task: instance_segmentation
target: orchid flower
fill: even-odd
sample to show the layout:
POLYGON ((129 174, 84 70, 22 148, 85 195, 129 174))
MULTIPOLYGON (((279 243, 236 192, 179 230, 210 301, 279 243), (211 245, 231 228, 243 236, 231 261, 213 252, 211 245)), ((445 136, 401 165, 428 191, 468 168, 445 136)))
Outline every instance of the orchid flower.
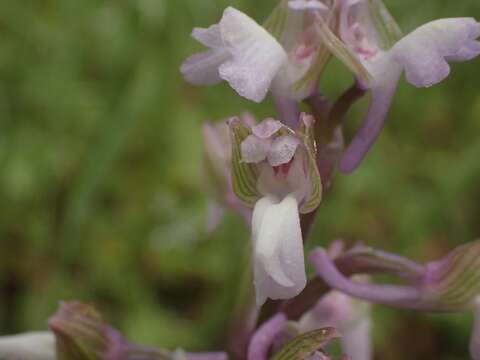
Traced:
POLYGON ((395 255, 374 251, 368 248, 362 247, 354 249, 350 255, 354 261, 366 262, 384 273, 388 273, 400 277, 409 283, 405 285, 393 285, 361 283, 345 277, 336 267, 325 251, 320 248, 311 253, 310 260, 319 276, 332 288, 354 297, 374 303, 378 303, 396 307, 427 311, 455 312, 470 311, 474 313, 474 325, 470 348, 472 356, 475 360, 480 359, 480 284, 478 280, 480 265, 480 240, 458 247, 442 259, 427 264, 422 266, 395 255))
POLYGON ((369 304, 355 299, 338 291, 331 291, 320 299, 316 306, 311 310, 303 315, 299 321, 299 328, 302 333, 321 328, 329 327, 333 327, 337 329, 341 336, 341 342, 344 353, 350 356, 352 360, 370 360, 372 357, 370 333, 371 324, 369 304))
POLYGON ((276 299, 286 299, 296 296, 306 285, 302 234, 300 224, 300 213, 309 213, 317 208, 321 200, 322 190, 321 181, 315 161, 315 144, 313 138, 313 117, 302 114, 300 127, 295 132, 276 120, 267 119, 252 128, 248 127, 237 118, 229 120, 232 137, 232 178, 234 193, 247 206, 253 207, 252 230, 254 269, 254 280, 256 292, 257 306, 262 305, 267 298, 276 299))
MULTIPOLYGON (((213 85, 225 80, 239 95, 256 102, 262 102, 270 88, 282 102, 288 98, 301 99, 306 97, 313 89, 329 57, 329 51, 319 43, 313 33, 312 25, 314 20, 307 12, 298 9, 291 12, 286 1, 282 0, 263 27, 245 14, 231 6, 226 9, 220 22, 208 28, 195 28, 192 33, 193 38, 209 48, 207 52, 196 54, 185 61, 181 67, 181 71, 187 81, 195 85, 213 85)), ((328 22, 332 17, 326 5, 315 1, 314 8, 323 15, 328 22)), ((298 1, 291 1, 293 9, 298 1)))
MULTIPOLYGON (((405 71, 406 81, 417 87, 429 87, 443 81, 450 73, 449 62, 469 61, 480 54, 480 43, 476 40, 480 35, 480 24, 474 18, 453 18, 436 20, 421 26, 403 38, 401 31, 381 0, 343 0, 341 4, 339 34, 340 40, 326 24, 321 24, 318 28, 318 34, 334 55, 344 62, 355 74, 360 84, 371 92, 371 99, 368 111, 361 127, 346 150, 340 164, 340 170, 347 173, 356 169, 377 138, 382 128, 393 98, 401 74, 405 71)), ((322 23, 322 17, 318 16, 319 22, 322 23)), ((312 6, 304 4, 305 9, 312 6)))

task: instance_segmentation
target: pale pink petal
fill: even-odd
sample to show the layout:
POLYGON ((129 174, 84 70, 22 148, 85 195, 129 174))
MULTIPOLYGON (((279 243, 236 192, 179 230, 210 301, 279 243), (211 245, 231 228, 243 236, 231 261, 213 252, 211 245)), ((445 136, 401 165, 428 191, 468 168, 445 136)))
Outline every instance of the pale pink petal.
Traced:
POLYGON ((399 41, 391 50, 394 58, 405 70, 407 81, 418 87, 429 87, 445 79, 450 74, 450 67, 447 61, 464 61, 469 60, 480 54, 480 48, 477 41, 480 31, 480 24, 476 22, 473 18, 452 18, 433 21, 420 27, 399 41))
POLYGON ((258 163, 266 159, 269 149, 271 145, 271 140, 268 139, 264 140, 259 138, 254 135, 249 135, 241 144, 241 149, 242 161, 249 163, 258 163))
POLYGON ((269 164, 274 167, 289 163, 293 158, 295 154, 300 143, 299 139, 293 136, 287 135, 278 137, 274 140, 270 148, 267 156, 269 164))
POLYGON ((242 96, 250 100, 257 102, 261 102, 265 97, 270 87, 272 81, 287 59, 287 54, 275 38, 248 16, 230 6, 225 11, 222 19, 220 23, 222 38, 227 49, 231 53, 232 58, 221 65, 219 69, 220 77, 225 80, 242 96))
POLYGON ((248 360, 267 360, 268 356, 269 350, 276 337, 281 333, 285 326, 287 322, 287 317, 281 313, 276 315, 267 321, 263 324, 258 329, 253 335, 249 345, 248 352, 248 360))
POLYGON ((263 139, 267 139, 271 137, 280 130, 283 126, 283 124, 279 121, 271 118, 267 118, 260 123, 256 126, 252 128, 252 130, 253 134, 259 138, 263 139))
POLYGON ((223 45, 219 25, 215 24, 207 28, 195 28, 192 32, 192 37, 196 40, 211 49, 201 53, 195 54, 186 60, 182 65, 180 70, 186 80, 192 84, 197 85, 211 85, 216 84, 222 81, 219 74, 218 69, 220 65, 230 58, 230 55, 223 45))
POLYGON ((216 50, 211 50, 201 53, 195 54, 188 58, 181 66, 180 70, 186 81, 194 85, 213 85, 222 81, 218 70, 221 64, 222 64, 230 58, 229 53, 223 49, 214 49, 216 50))
POLYGON ((191 35, 197 41, 209 48, 223 48, 223 41, 221 36, 220 27, 217 23, 207 28, 194 28, 191 35))

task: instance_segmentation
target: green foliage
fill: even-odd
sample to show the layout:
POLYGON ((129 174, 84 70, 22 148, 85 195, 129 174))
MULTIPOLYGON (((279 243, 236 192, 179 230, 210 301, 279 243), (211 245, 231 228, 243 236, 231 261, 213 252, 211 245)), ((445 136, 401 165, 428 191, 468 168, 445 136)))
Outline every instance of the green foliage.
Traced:
MULTIPOLYGON (((240 99, 225 85, 202 89, 193 88, 183 82, 177 69, 184 58, 199 48, 188 36, 193 26, 207 26, 217 21, 226 5, 236 6, 262 22, 276 1, 234 0, 127 0, 119 1, 79 0, 6 1, 0 4, 0 216, 0 330, 2 334, 42 328, 60 300, 77 299, 96 304, 127 337, 137 342, 170 348, 181 346, 190 350, 223 348, 227 326, 238 296, 240 279, 247 264, 249 238, 241 220, 231 214, 214 234, 205 233, 206 198, 201 178, 201 122, 226 118, 248 109, 259 118, 272 115, 271 103, 259 105, 240 99)), ((351 242, 357 240, 422 261, 440 257, 450 249, 479 235, 480 125, 479 60, 453 66, 451 78, 430 90, 418 90, 406 85, 400 86, 385 132, 359 171, 348 177, 338 175, 332 191, 323 201, 310 246, 342 237, 351 242)), ((399 313, 379 306, 375 322, 378 357, 387 360, 409 358, 466 359, 467 339, 469 322, 452 317, 439 321, 412 313, 399 313)), ((480 3, 476 0, 385 1, 405 33, 422 23, 438 17, 480 16, 480 3)), ((331 62, 321 83, 328 95, 335 96, 350 84, 350 76, 338 62, 331 62)), ((352 134, 366 103, 361 104, 352 111, 348 134, 352 134)))

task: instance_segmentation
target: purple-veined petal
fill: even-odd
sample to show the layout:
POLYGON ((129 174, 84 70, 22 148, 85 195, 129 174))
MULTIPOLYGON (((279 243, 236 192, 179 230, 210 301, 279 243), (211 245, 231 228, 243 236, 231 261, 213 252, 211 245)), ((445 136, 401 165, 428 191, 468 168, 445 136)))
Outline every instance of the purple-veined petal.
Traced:
POLYGON ((449 19, 442 19, 430 22, 418 28, 395 44, 391 51, 395 60, 404 68, 407 81, 418 87, 429 87, 438 83, 445 79, 450 74, 450 67, 447 61, 464 61, 469 60, 480 54, 480 49, 479 44, 476 40, 480 34, 480 24, 472 18, 451 18, 449 19))
POLYGON ((242 161, 249 163, 259 163, 264 160, 265 160, 269 151, 272 141, 268 139, 261 139, 254 135, 249 135, 241 144, 241 151, 242 161))
POLYGON ((256 136, 261 139, 268 139, 270 138, 280 130, 283 126, 283 124, 279 121, 271 118, 267 118, 257 125, 252 128, 252 133, 256 136))
POLYGON ((253 335, 248 349, 248 360, 267 360, 269 348, 275 340, 276 336, 280 334, 284 327, 287 322, 287 317, 281 313, 276 315, 263 324, 253 335))
POLYGON ((267 156, 269 164, 274 167, 289 163, 294 156, 300 143, 299 139, 293 136, 289 135, 285 135, 277 138, 273 141, 270 148, 267 156))
POLYGON ((378 137, 382 129, 396 90, 401 74, 401 67, 391 60, 389 54, 384 54, 371 66, 375 71, 374 78, 372 82, 371 97, 368 110, 360 128, 343 154, 339 167, 342 172, 349 173, 355 170, 373 145, 378 137))
POLYGON ((286 299, 296 296, 306 286, 306 279, 303 249, 303 245, 297 201, 293 195, 288 195, 280 202, 276 202, 274 198, 266 197, 259 200, 255 206, 252 223, 252 233, 254 248, 254 280, 256 292, 257 306, 262 305, 267 298, 276 299, 286 299))
POLYGON ((242 96, 250 100, 257 102, 261 102, 265 97, 275 76, 287 59, 287 55, 281 45, 276 41, 274 37, 252 19, 236 9, 229 7, 225 11, 222 19, 220 23, 222 38, 227 49, 231 53, 232 58, 221 65, 219 69, 220 77, 225 80, 242 96))

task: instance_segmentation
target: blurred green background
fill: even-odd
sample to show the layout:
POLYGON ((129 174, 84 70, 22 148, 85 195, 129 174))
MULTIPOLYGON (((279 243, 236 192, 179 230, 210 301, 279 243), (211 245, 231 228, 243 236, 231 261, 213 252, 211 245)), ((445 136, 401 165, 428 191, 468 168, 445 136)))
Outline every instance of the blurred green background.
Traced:
MULTIPOLYGON (((248 231, 236 215, 228 215, 218 230, 209 236, 205 230, 207 196, 201 175, 202 144, 200 130, 203 121, 225 118, 248 110, 260 117, 274 114, 270 102, 258 106, 238 97, 225 84, 210 88, 193 88, 183 81, 177 69, 183 60, 200 47, 188 37, 192 28, 216 23, 225 7, 232 4, 261 22, 275 4, 275 0, 81 0, 5 0, 0 5, 0 334, 44 328, 60 299, 78 299, 96 304, 111 323, 137 342, 173 348, 179 346, 192 350, 218 349, 224 346, 226 328, 238 294, 240 280, 248 262, 248 231)), ((334 188, 324 200, 310 245, 325 244, 339 236, 351 243, 359 241, 423 261, 441 256, 453 247, 480 236, 480 116, 479 59, 465 64, 454 65, 452 75, 446 82, 427 90, 417 90, 402 81, 385 131, 360 170, 350 176, 336 175, 334 188)), ((429 315, 374 307, 376 359, 466 359, 471 322, 471 315, 429 315)), ((479 0, 385 0, 405 32, 436 17, 480 16, 479 0)), ((351 77, 338 62, 333 61, 321 83, 327 95, 336 96, 351 83, 351 77)), ((353 109, 346 134, 352 134, 367 103, 363 101, 353 109)))

